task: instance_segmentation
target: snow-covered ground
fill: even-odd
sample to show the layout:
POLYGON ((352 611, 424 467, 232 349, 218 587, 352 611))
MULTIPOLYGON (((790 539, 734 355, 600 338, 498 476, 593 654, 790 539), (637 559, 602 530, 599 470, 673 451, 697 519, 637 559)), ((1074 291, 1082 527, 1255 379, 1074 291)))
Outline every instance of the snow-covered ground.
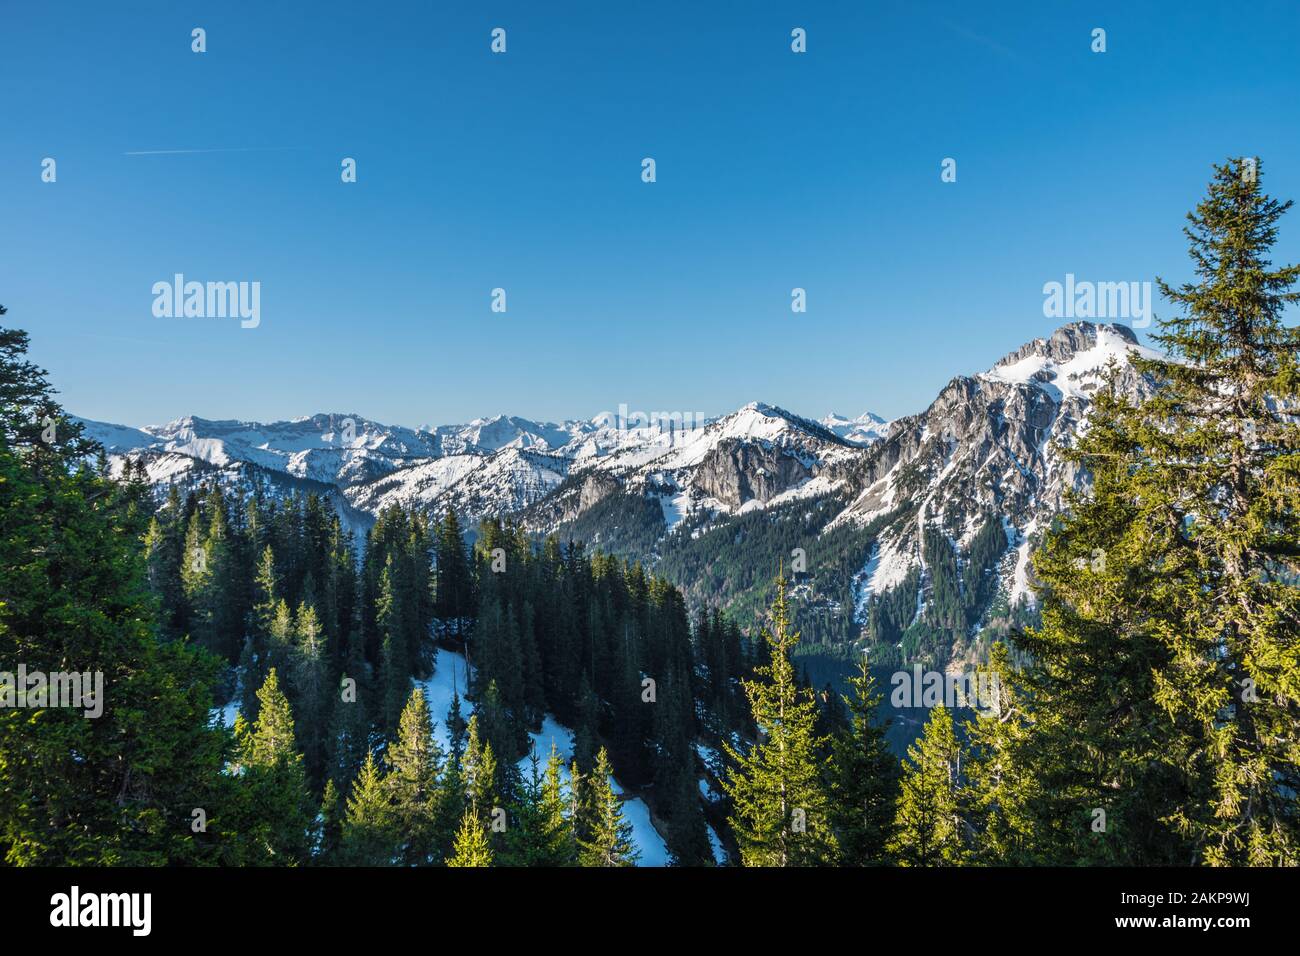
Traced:
POLYGON ((467 663, 462 653, 441 649, 437 652, 435 672, 432 677, 417 683, 423 688, 434 725, 434 737, 444 752, 449 749, 450 739, 447 727, 447 716, 451 706, 453 693, 458 693, 461 700, 461 714, 468 721, 473 706, 464 700, 468 682, 467 663))
MULTIPOLYGON (((460 692, 463 702, 467 679, 467 666, 463 654, 439 648, 434 676, 419 683, 424 688, 436 726, 434 735, 445 750, 449 745, 449 738, 445 727, 446 715, 451 703, 453 687, 460 692)), ((666 866, 668 861, 667 845, 651 823, 648 806, 640 798, 628 796, 622 802, 623 814, 633 828, 633 841, 640 853, 639 866, 666 866)), ((565 764, 564 779, 568 780, 568 767, 573 755, 573 732, 548 714, 544 718, 541 730, 529 733, 540 763, 544 766, 553 742, 565 764)), ((518 766, 523 774, 532 771, 529 755, 520 759, 518 766)), ((625 791, 611 774, 610 783, 617 794, 625 791)), ((462 702, 462 712, 468 720, 471 706, 462 702)))
MULTIPOLYGON (((468 665, 462 653, 439 648, 434 676, 418 683, 424 690, 434 724, 434 737, 445 752, 451 744, 446 725, 446 718, 455 692, 461 696, 462 714, 467 720, 473 708, 464 698, 468 680, 468 665)), ((651 822, 648 806, 638 797, 627 797, 621 802, 624 816, 632 826, 634 843, 640 852, 639 866, 666 866, 668 861, 666 844, 651 822)), ((573 753, 573 732, 547 713, 540 731, 530 732, 532 743, 537 752, 540 764, 544 766, 553 742, 564 762, 563 777, 567 781, 573 753)), ((213 708, 212 716, 219 715, 224 726, 231 727, 240 709, 237 698, 221 708, 213 708)), ((526 774, 531 770, 530 757, 525 755, 518 763, 520 771, 526 774)), ((715 848, 715 857, 722 851, 715 833, 710 829, 710 839, 715 848)), ((612 774, 609 779, 614 791, 620 795, 625 791, 612 774)))
POLYGON ((240 707, 238 698, 234 698, 223 707, 212 710, 214 714, 220 713, 222 724, 226 727, 233 728, 234 722, 239 713, 240 707))
POLYGON ((707 831, 715 862, 719 865, 724 865, 727 861, 726 854, 720 839, 715 830, 711 824, 707 824, 707 831))

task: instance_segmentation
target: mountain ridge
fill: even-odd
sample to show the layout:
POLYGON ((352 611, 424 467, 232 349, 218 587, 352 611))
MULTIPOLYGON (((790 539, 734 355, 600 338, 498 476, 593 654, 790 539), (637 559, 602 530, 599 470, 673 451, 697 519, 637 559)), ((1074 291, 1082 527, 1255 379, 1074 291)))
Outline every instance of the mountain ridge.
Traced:
POLYGON ((190 471, 195 479, 225 470, 282 475, 334 488, 353 520, 397 504, 437 513, 453 508, 471 527, 481 518, 514 516, 533 533, 558 533, 673 569, 696 604, 724 603, 762 579, 750 562, 786 562, 789 549, 736 556, 727 535, 760 533, 750 518, 764 514, 771 523, 799 519, 805 553, 834 552, 800 582, 805 604, 851 620, 835 627, 837 636, 940 660, 971 653, 980 633, 1015 607, 1033 608, 1027 561, 1037 539, 1085 478, 1060 455, 1086 419, 1093 393, 1113 361, 1121 389, 1139 396, 1151 387, 1129 364, 1129 352, 1156 356, 1125 327, 1079 321, 1022 344, 982 372, 953 376, 926 409, 888 422, 868 412, 854 420, 832 414, 815 420, 760 401, 703 422, 602 416, 555 425, 506 414, 427 430, 383 425, 358 415, 318 414, 287 422, 261 423, 187 417, 139 429, 89 421, 87 434, 104 441, 117 468, 127 455, 143 460, 151 483, 161 486, 190 471))

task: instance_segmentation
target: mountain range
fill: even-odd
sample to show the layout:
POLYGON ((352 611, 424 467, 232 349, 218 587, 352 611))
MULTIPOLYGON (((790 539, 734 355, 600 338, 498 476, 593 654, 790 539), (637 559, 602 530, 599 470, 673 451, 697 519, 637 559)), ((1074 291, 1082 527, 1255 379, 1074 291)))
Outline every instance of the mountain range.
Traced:
POLYGON ((901 658, 923 657, 944 662, 978 653, 981 632, 1034 603, 1027 568, 1034 542, 1063 506, 1064 495, 1084 479, 1060 455, 1086 421, 1093 394, 1110 362, 1117 363, 1121 389, 1140 395, 1149 385, 1129 364, 1129 350, 1151 355, 1125 326, 1075 322, 1020 347, 982 373, 954 376, 925 410, 890 422, 869 413, 853 419, 831 413, 817 421, 761 402, 701 423, 652 415, 651 423, 608 416, 556 424, 509 416, 417 429, 385 425, 355 414, 325 414, 268 424, 187 417, 163 425, 134 428, 82 419, 87 435, 103 444, 117 470, 127 457, 142 460, 152 485, 237 482, 277 493, 296 488, 327 492, 353 527, 362 528, 385 507, 399 503, 439 514, 452 507, 469 527, 484 517, 513 515, 532 531, 556 532, 652 565, 681 586, 696 605, 750 605, 762 598, 779 563, 790 563, 804 627, 813 645, 841 648, 864 639, 901 658))

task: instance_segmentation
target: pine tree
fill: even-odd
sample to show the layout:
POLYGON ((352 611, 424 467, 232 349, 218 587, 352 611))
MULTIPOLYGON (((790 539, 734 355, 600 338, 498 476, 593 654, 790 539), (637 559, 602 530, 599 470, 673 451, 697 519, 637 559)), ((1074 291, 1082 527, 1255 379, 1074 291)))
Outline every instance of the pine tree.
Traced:
POLYGON ((1154 386, 1149 396, 1132 398, 1113 379, 1094 401, 1089 428, 1068 455, 1093 477, 1091 489, 1077 497, 1036 558, 1035 569, 1044 586, 1043 625, 1017 643, 1034 660, 1021 679, 1033 704, 1032 733, 1007 756, 1017 758, 1016 779, 1043 781, 1043 806, 1024 820, 1033 854, 1055 861, 1154 864, 1278 865, 1300 863, 1300 769, 1300 666, 1291 648, 1300 623, 1300 486, 1295 465, 1300 425, 1289 412, 1300 392, 1300 332, 1282 324, 1282 311, 1299 300, 1300 265, 1274 268, 1268 258, 1280 217, 1291 207, 1262 193, 1258 164, 1229 162, 1215 168, 1207 196, 1188 217, 1187 234, 1196 281, 1160 290, 1181 310, 1154 336, 1169 358, 1134 357, 1133 364, 1154 386))
POLYGON ((465 792, 471 808, 476 815, 490 813, 497 804, 497 762, 490 742, 481 739, 479 718, 476 713, 469 719, 467 743, 462 765, 465 783, 465 792))
POLYGON ((353 680, 345 673, 340 679, 338 690, 332 702, 333 713, 331 718, 327 752, 329 776, 341 793, 348 793, 352 783, 371 751, 369 722, 364 705, 360 699, 360 687, 353 687, 353 680))
POLYGON ((31 672, 78 671, 103 674, 103 712, 92 720, 74 708, 0 708, 0 859, 11 865, 147 865, 211 863, 221 858, 215 825, 204 835, 191 829, 193 807, 205 808, 213 820, 223 816, 230 783, 222 774, 225 735, 209 719, 218 661, 188 644, 158 641, 141 539, 145 530, 124 511, 116 487, 78 464, 94 447, 55 402, 44 372, 26 360, 27 335, 19 330, 0 328, 0 594, 0 643, 6 663, 23 662, 31 672), (54 442, 43 441, 47 418, 54 426, 54 442))
POLYGON ((320 817, 320 840, 317 849, 317 861, 327 865, 336 861, 342 833, 344 805, 333 779, 327 779, 322 795, 320 817))
POLYGON ((599 751, 592 771, 588 778, 586 808, 589 835, 580 844, 580 861, 583 866, 595 867, 634 866, 640 855, 633 842, 633 828, 622 814, 621 803, 610 782, 611 769, 606 750, 602 747, 599 751))
POLYGON ((385 866, 393 864, 397 856, 399 839, 394 812, 380 767, 372 754, 367 754, 366 760, 353 784, 342 826, 338 856, 341 864, 349 866, 385 866))
POLYGON ((548 757, 542 787, 543 831, 546 835, 545 844, 553 851, 554 865, 569 866, 578 864, 578 845, 573 821, 568 814, 568 806, 564 793, 563 783, 564 765, 553 740, 548 757))
POLYGON ((437 532, 436 554, 437 576, 435 613, 448 633, 461 636, 463 632, 463 620, 471 615, 475 606, 473 594, 473 581, 460 526, 454 511, 449 508, 437 532))
POLYGON ((438 779, 443 763, 441 749, 433 735, 433 725, 424 691, 417 687, 412 693, 400 717, 398 738, 388 749, 389 770, 386 780, 393 809, 403 843, 403 858, 408 865, 423 865, 432 862, 436 852, 436 822, 439 793, 438 779))
POLYGON ((824 865, 832 862, 836 849, 830 822, 831 807, 823 784, 824 762, 817 756, 824 743, 816 736, 817 706, 811 691, 798 685, 790 656, 799 636, 790 630, 785 580, 779 577, 771 625, 763 629, 764 642, 770 649, 770 662, 754 669, 757 679, 743 681, 753 720, 758 729, 758 741, 743 755, 724 740, 724 749, 732 763, 721 785, 735 803, 729 821, 738 842, 743 863, 749 866, 795 866, 824 865))
POLYGON ((1137 415, 1145 454, 1134 462, 1133 487, 1142 497, 1142 524, 1167 541, 1177 556, 1166 555, 1166 577, 1150 598, 1172 605, 1159 634, 1174 658, 1157 683, 1156 698, 1172 720, 1193 722, 1201 739, 1194 758, 1213 789, 1206 809, 1190 808, 1176 817, 1179 830, 1201 848, 1200 860, 1213 865, 1300 865, 1300 658, 1294 650, 1300 628, 1300 474, 1300 421, 1286 411, 1300 398, 1300 330, 1282 324, 1284 309, 1300 301, 1300 264, 1274 268, 1269 258, 1280 218, 1292 207, 1262 192, 1260 164, 1241 161, 1217 166, 1207 196, 1188 217, 1190 253, 1199 281, 1174 288, 1160 281, 1161 292, 1183 311, 1153 336, 1171 358, 1136 363, 1162 385, 1137 415))
POLYGON ((448 860, 454 852, 454 844, 462 819, 469 804, 466 789, 466 782, 462 767, 461 756, 453 752, 448 757, 438 784, 433 832, 434 855, 437 860, 448 860))
MULTIPOLYGON (((1066 782, 1037 774, 1035 762, 1027 757, 1035 727, 1027 708, 1020 680, 1011 665, 1009 648, 1001 642, 992 645, 989 663, 984 669, 994 700, 981 703, 981 710, 973 721, 967 721, 969 754, 965 768, 969 816, 975 834, 970 851, 973 862, 997 865, 1033 865, 1051 862, 1053 857, 1045 852, 1036 837, 1043 829, 1042 811, 1053 812, 1055 801, 1044 789, 1066 782)), ((1074 818, 1077 841, 1078 813, 1067 813, 1067 819, 1074 818)), ((1085 862, 1087 855, 1078 855, 1074 862, 1085 862)))
POLYGON ((467 730, 467 723, 463 715, 459 691, 454 689, 446 720, 446 726, 448 731, 449 747, 452 754, 458 759, 463 755, 467 730))
POLYGON ((856 866, 879 865, 887 861, 886 848, 892 826, 898 790, 898 764, 890 752, 885 735, 886 727, 877 722, 876 715, 881 699, 864 654, 859 660, 856 675, 847 679, 852 694, 841 697, 849 712, 849 721, 833 739, 831 788, 833 819, 842 864, 856 866))
POLYGON ((301 756, 296 747, 292 709, 280 686, 277 671, 272 669, 259 693, 259 717, 251 726, 242 716, 236 718, 235 728, 241 788, 246 800, 240 829, 249 835, 254 858, 271 865, 297 865, 306 861, 311 849, 309 833, 314 813, 301 756))
POLYGON ((304 604, 299 607, 295 623, 297 642, 292 684, 297 698, 296 712, 299 718, 296 733, 302 746, 308 779, 316 787, 324 779, 327 759, 327 736, 325 732, 329 717, 328 680, 325 639, 314 607, 304 604))
POLYGON ((450 867, 487 867, 492 865, 492 852, 489 844, 487 831, 479 815, 473 808, 466 811, 456 836, 452 855, 445 864, 450 867))
POLYGON ((530 770, 523 778, 512 806, 511 823, 505 838, 506 851, 502 859, 504 865, 526 867, 568 865, 572 860, 568 838, 568 829, 562 815, 563 800, 558 790, 559 758, 553 747, 552 756, 544 775, 535 748, 530 755, 530 770), (556 771, 554 790, 550 776, 553 767, 556 771))
POLYGON ((965 829, 960 813, 961 763, 962 752, 956 736, 951 714, 946 707, 939 706, 932 709, 921 738, 908 747, 909 763, 905 763, 897 803, 893 835, 886 851, 903 866, 959 865, 963 861, 965 829))

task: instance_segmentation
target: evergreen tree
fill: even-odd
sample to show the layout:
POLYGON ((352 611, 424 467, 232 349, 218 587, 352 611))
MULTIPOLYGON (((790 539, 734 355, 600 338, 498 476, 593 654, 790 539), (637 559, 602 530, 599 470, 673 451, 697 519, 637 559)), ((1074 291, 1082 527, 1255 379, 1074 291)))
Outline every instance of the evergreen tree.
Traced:
POLYGON ((852 694, 842 696, 849 713, 849 720, 833 740, 831 788, 833 819, 842 864, 856 866, 879 865, 887 861, 886 848, 892 826, 898 790, 898 765, 889 750, 885 735, 886 728, 877 722, 876 715, 881 699, 864 654, 859 658, 857 673, 847 680, 852 694))
POLYGON ((434 612, 447 632, 458 637, 463 634, 463 620, 471 615, 475 606, 471 571, 459 523, 454 511, 449 508, 437 532, 436 552, 437 580, 434 612))
POLYGON ((292 709, 280 686, 277 671, 272 669, 259 693, 259 717, 251 726, 242 716, 236 718, 235 728, 241 788, 246 800, 241 830, 249 835, 254 859, 270 865, 297 865, 306 861, 311 849, 309 835, 315 809, 309 794, 302 758, 296 747, 292 709))
POLYGON ((580 843, 580 861, 583 866, 594 867, 634 866, 639 856, 632 839, 633 833, 632 827, 622 814, 621 803, 610 782, 611 769, 606 750, 602 747, 598 752, 595 764, 588 779, 586 807, 588 835, 580 843))
POLYGON ((439 795, 438 778, 443 762, 441 750, 433 735, 433 725, 425 695, 421 688, 415 688, 400 717, 398 739, 389 747, 388 758, 390 767, 386 780, 395 817, 403 841, 402 854, 407 865, 432 863, 436 852, 436 823, 439 795))
POLYGON ((217 661, 184 642, 158 642, 142 541, 147 521, 129 508, 134 497, 80 464, 96 448, 57 404, 44 372, 26 360, 28 336, 20 330, 0 328, 0 607, 0 643, 6 663, 23 662, 30 672, 102 674, 102 694, 85 708, 0 707, 0 859, 11 865, 146 865, 207 863, 220 859, 222 824, 194 833, 191 809, 204 808, 214 822, 226 816, 230 782, 222 775, 224 733, 209 720, 217 661))
POLYGON ((904 765, 894 824, 894 831, 886 851, 904 866, 958 865, 963 861, 965 829, 960 812, 961 764, 962 751, 956 736, 951 714, 946 707, 939 706, 932 709, 921 738, 908 747, 911 762, 904 765))
POLYGON ((487 830, 477 812, 471 808, 466 811, 456 836, 452 855, 447 862, 448 867, 487 867, 492 865, 492 852, 489 844, 487 830))
POLYGON ((458 759, 463 755, 467 730, 467 724, 462 711, 460 694, 458 690, 454 689, 446 720, 451 753, 458 759))
POLYGON ((292 684, 297 700, 296 713, 299 717, 296 733, 303 749, 305 766, 309 781, 317 787, 325 776, 327 759, 327 727, 330 707, 325 639, 314 607, 304 604, 299 607, 295 624, 297 642, 292 684))
POLYGON ((466 795, 472 811, 477 815, 490 813, 497 804, 497 762, 490 742, 481 739, 478 714, 469 718, 467 743, 462 765, 466 795))
POLYGON ((558 790, 559 758, 553 747, 551 759, 544 775, 535 748, 530 755, 530 769, 521 782, 517 798, 512 805, 511 823, 506 835, 506 851, 501 861, 507 866, 567 866, 572 860, 567 825, 563 818, 563 799, 558 790), (553 767, 556 771, 553 790, 550 776, 553 767))
POLYGON ((366 760, 353 784, 342 826, 338 856, 341 864, 351 866, 385 866, 394 864, 398 854, 399 835, 397 831, 396 820, 382 773, 372 754, 367 754, 366 760))
MULTIPOLYGON (((1037 838, 1045 830, 1043 814, 1057 811, 1056 797, 1043 789, 1066 783, 1058 778, 1037 775, 1037 762, 1028 757, 1035 728, 1022 695, 1021 683, 1011 665, 1009 648, 1001 642, 992 645, 989 663, 985 669, 995 699, 981 702, 981 712, 966 724, 970 753, 966 763, 968 810, 975 834, 971 848, 973 862, 997 865, 1030 865, 1046 863, 1053 859, 1037 838)), ((1078 813, 1067 810, 1066 818, 1074 823, 1072 839, 1077 839, 1078 813)), ((1074 857, 1075 862, 1086 862, 1093 854, 1083 853, 1074 857)))
POLYGON ((356 686, 347 673, 340 678, 338 691, 332 702, 333 711, 331 719, 327 751, 330 778, 342 794, 349 792, 352 782, 360 771, 367 756, 371 753, 370 736, 370 727, 364 704, 360 701, 360 688, 356 686))
POLYGON ((335 862, 338 851, 342 833, 344 807, 342 799, 333 779, 327 779, 322 795, 320 817, 320 840, 317 850, 318 861, 327 864, 335 862))
POLYGON ((790 656, 799 636, 791 631, 785 594, 786 582, 779 578, 771 625, 763 629, 763 638, 770 650, 770 662, 755 669, 756 679, 743 682, 753 720, 758 729, 758 741, 743 755, 724 740, 724 749, 733 763, 721 785, 735 803, 729 821, 738 842, 743 863, 748 866, 796 866, 823 865, 832 861, 837 848, 830 824, 831 809, 823 783, 824 761, 817 756, 824 744, 816 736, 817 705, 810 690, 798 686, 790 656))
POLYGON ((1141 502, 1140 524, 1167 544, 1162 577, 1149 599, 1170 604, 1156 633, 1171 652, 1172 664, 1157 680, 1156 698, 1170 720, 1195 726, 1194 764, 1212 791, 1205 807, 1189 807, 1175 817, 1178 830, 1200 848, 1200 861, 1213 865, 1300 865, 1300 658, 1294 651, 1300 626, 1300 490, 1296 462, 1300 447, 1300 422, 1289 412, 1300 397, 1300 330, 1282 324, 1284 309, 1300 301, 1300 264, 1274 268, 1269 257, 1279 221, 1294 202, 1280 202, 1262 192, 1260 164, 1241 161, 1217 166, 1206 197, 1188 217, 1190 252, 1198 280, 1174 288, 1160 281, 1161 292, 1182 310, 1153 336, 1170 358, 1139 360, 1136 367, 1154 376, 1161 387, 1132 418, 1142 452, 1132 457, 1131 487, 1141 502))
POLYGON ((553 865, 571 866, 578 863, 578 847, 574 823, 569 814, 563 786, 564 766, 556 745, 552 742, 542 783, 542 829, 545 836, 543 843, 552 855, 553 865))
POLYGON ((1021 851, 1049 861, 1142 864, 1296 864, 1299 850, 1300 666, 1290 648, 1300 622, 1300 489, 1294 463, 1300 444, 1300 425, 1289 412, 1300 390, 1300 332, 1281 323, 1283 310, 1300 299, 1300 265, 1274 268, 1268 258, 1280 217, 1291 207, 1263 194, 1257 165, 1231 162, 1216 167, 1208 192, 1185 228, 1196 279, 1176 288, 1160 282, 1162 292, 1180 309, 1154 337, 1169 358, 1135 357, 1133 364, 1152 384, 1150 396, 1133 398, 1113 380, 1095 399, 1088 429, 1068 455, 1093 477, 1090 490, 1076 497, 1034 560, 1044 588, 1043 624, 1016 643, 1033 662, 1019 679, 1032 706, 1026 738, 1000 759, 1015 781, 1040 781, 1041 795, 1020 794, 1021 851))

